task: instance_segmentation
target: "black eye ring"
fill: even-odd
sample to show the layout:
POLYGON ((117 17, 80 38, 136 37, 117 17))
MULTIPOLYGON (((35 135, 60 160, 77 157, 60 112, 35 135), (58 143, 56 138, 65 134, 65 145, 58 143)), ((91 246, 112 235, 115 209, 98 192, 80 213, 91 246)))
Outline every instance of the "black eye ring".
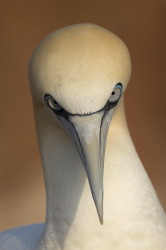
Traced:
POLYGON ((52 109, 53 111, 57 111, 57 112, 62 110, 62 108, 54 99, 51 95, 47 94, 44 96, 44 98, 46 103, 48 107, 52 109))

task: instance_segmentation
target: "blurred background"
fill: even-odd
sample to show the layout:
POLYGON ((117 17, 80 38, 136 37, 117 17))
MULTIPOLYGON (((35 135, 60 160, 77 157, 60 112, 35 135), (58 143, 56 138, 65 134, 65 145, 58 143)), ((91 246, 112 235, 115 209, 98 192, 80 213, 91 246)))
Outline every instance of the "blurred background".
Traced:
POLYGON ((7 0, 1 0, 0 11, 0 83, 0 231, 5 230, 9 228, 27 224, 40 222, 44 220, 45 212, 45 195, 41 164, 36 139, 32 106, 27 74, 28 62, 32 52, 44 36, 56 29, 70 24, 88 22, 95 23, 110 30, 122 38, 127 45, 131 54, 133 67, 131 80, 126 95, 126 109, 129 128, 134 142, 140 157, 157 192, 162 205, 166 210, 166 80, 166 1, 162 0, 101 0, 82 1, 76 0, 51 0, 47 1, 43 0, 17 0, 13 1, 7 0))

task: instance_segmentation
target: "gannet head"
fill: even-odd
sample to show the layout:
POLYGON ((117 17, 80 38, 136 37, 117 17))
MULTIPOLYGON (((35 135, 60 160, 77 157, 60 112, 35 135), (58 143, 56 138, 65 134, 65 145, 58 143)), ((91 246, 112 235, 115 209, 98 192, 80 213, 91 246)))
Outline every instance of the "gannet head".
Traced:
POLYGON ((29 76, 32 91, 35 101, 40 105, 46 105, 61 122, 73 138, 82 161, 88 178, 92 194, 101 223, 103 222, 103 172, 105 148, 108 128, 115 108, 118 103, 129 80, 131 71, 131 66, 129 53, 125 44, 114 34, 96 25, 88 24, 79 24, 63 28, 48 35, 39 45, 35 51, 30 61, 29 76))

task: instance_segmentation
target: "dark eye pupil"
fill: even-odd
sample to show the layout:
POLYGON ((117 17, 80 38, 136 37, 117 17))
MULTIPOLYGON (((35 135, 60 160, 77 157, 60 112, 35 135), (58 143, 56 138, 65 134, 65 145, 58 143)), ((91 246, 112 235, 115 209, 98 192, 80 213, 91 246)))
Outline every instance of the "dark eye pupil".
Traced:
POLYGON ((115 91, 114 92, 113 90, 112 95, 115 95, 115 91))

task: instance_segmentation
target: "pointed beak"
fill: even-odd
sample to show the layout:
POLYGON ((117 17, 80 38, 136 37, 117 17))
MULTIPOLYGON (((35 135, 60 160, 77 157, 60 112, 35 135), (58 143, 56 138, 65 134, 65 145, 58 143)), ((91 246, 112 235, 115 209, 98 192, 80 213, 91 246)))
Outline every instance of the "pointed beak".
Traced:
POLYGON ((107 134, 109 126, 113 111, 113 109, 108 112, 102 110, 98 112, 86 115, 69 115, 67 119, 63 117, 59 117, 59 118, 67 129, 72 137, 73 137, 78 151, 87 175, 91 191, 93 198, 97 211, 99 218, 101 224, 103 224, 103 181, 104 159, 106 143, 107 134))

